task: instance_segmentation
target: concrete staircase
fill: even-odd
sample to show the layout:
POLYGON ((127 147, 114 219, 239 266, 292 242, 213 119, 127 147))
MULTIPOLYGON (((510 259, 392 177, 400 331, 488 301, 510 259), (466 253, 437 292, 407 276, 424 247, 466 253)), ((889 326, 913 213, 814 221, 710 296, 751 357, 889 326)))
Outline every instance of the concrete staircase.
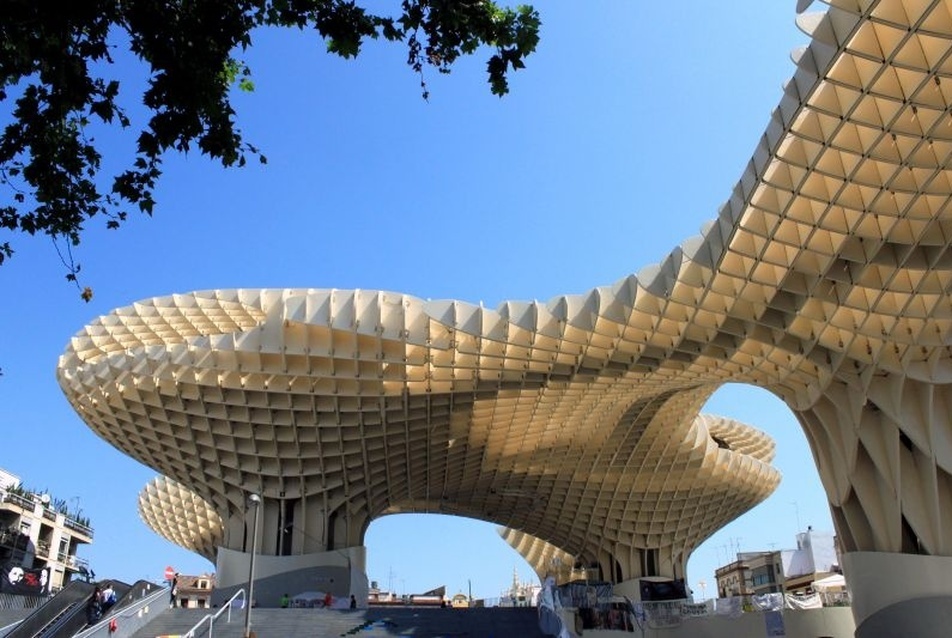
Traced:
MULTIPOLYGON (((415 638, 543 638, 538 625, 537 611, 533 608, 491 608, 453 609, 401 607, 375 608, 352 610, 294 609, 257 608, 252 610, 251 629, 257 638, 333 638, 353 636, 357 638, 392 638, 396 636, 411 636, 415 638)), ((206 615, 209 610, 169 609, 134 634, 131 638, 152 638, 183 635, 206 615)), ((227 614, 223 614, 214 624, 212 638, 242 638, 244 634, 244 610, 236 609, 231 612, 231 621, 227 623, 227 614)), ((207 622, 196 636, 208 636, 207 622)))

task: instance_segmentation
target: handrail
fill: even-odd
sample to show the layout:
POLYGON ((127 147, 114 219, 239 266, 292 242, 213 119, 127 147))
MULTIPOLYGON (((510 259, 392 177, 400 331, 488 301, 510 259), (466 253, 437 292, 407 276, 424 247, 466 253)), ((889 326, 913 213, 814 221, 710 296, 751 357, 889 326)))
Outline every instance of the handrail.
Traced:
POLYGON ((73 638, 83 638, 97 635, 103 626, 107 626, 112 619, 117 619, 121 620, 138 616, 141 609, 159 599, 168 591, 168 588, 159 588, 128 605, 125 605, 114 613, 110 614, 106 614, 94 625, 86 628, 75 634, 73 638))
POLYGON ((232 603, 240 596, 242 600, 243 604, 247 604, 244 588, 240 588, 231 598, 229 598, 215 614, 207 614, 197 623, 183 635, 183 638, 195 638, 197 631, 207 620, 209 624, 208 637, 212 638, 214 621, 223 613, 227 610, 228 614, 227 622, 230 622, 232 603))
POLYGON ((16 621, 5 626, 0 626, 0 636, 4 636, 9 633, 17 626, 22 623, 24 619, 21 619, 16 621))
POLYGON ((41 636, 47 634, 56 635, 61 628, 66 624, 72 621, 78 612, 79 613, 83 605, 83 598, 70 603, 36 632, 33 636, 41 636))
POLYGON ((33 636, 61 622, 64 617, 74 618, 77 611, 76 604, 80 605, 79 611, 81 612, 82 601, 88 598, 93 589, 91 584, 79 581, 71 581, 62 591, 31 610, 29 614, 18 627, 11 631, 11 636, 33 636))

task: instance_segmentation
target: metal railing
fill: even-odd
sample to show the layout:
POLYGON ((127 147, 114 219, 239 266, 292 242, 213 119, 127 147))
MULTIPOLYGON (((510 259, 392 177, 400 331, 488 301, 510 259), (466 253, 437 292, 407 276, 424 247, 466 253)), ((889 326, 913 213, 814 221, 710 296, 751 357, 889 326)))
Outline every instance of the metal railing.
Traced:
POLYGON ((228 616, 226 622, 230 623, 231 610, 234 602, 240 597, 243 605, 248 604, 245 594, 244 588, 240 588, 215 614, 208 614, 204 617, 183 635, 183 638, 195 638, 198 634, 196 633, 206 621, 208 624, 208 638, 212 638, 213 632, 214 621, 227 610, 228 616))
POLYGON ((70 570, 82 572, 88 570, 89 564, 87 559, 81 558, 74 555, 70 555, 64 552, 58 552, 58 561, 64 564, 70 570))
POLYGON ((0 610, 27 609, 34 609, 39 607, 48 600, 48 596, 25 595, 6 593, 0 593, 0 610))
POLYGON ((848 591, 842 591, 840 592, 820 592, 820 597, 824 607, 852 606, 851 595, 848 591))

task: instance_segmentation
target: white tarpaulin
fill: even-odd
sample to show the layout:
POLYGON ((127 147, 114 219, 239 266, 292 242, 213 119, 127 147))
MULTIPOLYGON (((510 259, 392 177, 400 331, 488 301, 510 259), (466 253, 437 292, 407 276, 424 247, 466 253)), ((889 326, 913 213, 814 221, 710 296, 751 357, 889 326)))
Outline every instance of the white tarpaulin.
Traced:
POLYGON ((761 611, 777 611, 783 609, 783 594, 779 593, 767 593, 769 594, 753 595, 749 598, 754 609, 761 611))
POLYGON ((818 580, 813 583, 813 587, 818 591, 823 592, 841 591, 846 588, 846 584, 844 576, 839 574, 834 574, 825 578, 818 580))
POLYGON ((727 598, 717 598, 715 605, 715 613, 720 616, 739 617, 743 612, 743 597, 729 597, 727 598))
POLYGON ((648 627, 654 629, 680 627, 681 621, 681 601, 643 601, 642 603, 646 616, 648 627))
POLYGON ((323 607, 324 603, 325 593, 317 591, 308 591, 296 594, 291 599, 291 603, 292 607, 304 607, 308 608, 315 607, 323 607))
POLYGON ((813 609, 822 608, 822 601, 819 594, 815 593, 801 596, 789 594, 785 596, 786 608, 791 609, 813 609))
POLYGON ((681 617, 698 617, 710 615, 711 610, 705 602, 699 603, 681 603, 681 617))

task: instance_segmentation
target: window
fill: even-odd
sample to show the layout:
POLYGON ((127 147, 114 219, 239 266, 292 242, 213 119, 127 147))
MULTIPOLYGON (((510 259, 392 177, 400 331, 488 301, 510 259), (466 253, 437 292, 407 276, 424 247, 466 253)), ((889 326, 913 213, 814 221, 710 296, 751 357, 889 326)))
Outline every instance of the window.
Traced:
POLYGON ((773 578, 766 574, 758 574, 753 577, 753 585, 756 586, 764 585, 773 582, 773 578))

